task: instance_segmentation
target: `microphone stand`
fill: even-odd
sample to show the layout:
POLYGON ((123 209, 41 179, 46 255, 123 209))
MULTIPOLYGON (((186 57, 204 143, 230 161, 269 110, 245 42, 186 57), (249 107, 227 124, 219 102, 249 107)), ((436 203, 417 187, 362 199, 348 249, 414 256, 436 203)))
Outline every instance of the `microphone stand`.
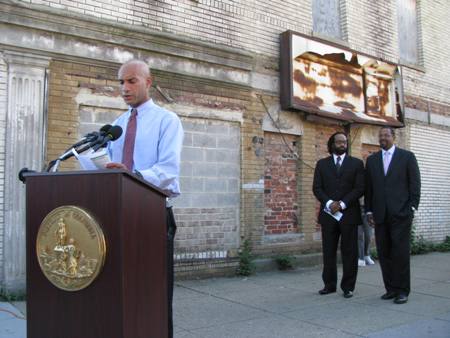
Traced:
POLYGON ((105 137, 103 138, 99 138, 95 139, 83 147, 76 149, 76 144, 74 145, 63 153, 59 158, 50 162, 48 168, 47 167, 47 172, 56 172, 58 169, 60 163, 65 160, 75 155, 80 154, 90 149, 91 148, 95 151, 96 151, 110 140, 110 138, 105 137))
MULTIPOLYGON (((72 147, 64 153, 58 158, 54 160, 50 161, 46 171, 49 172, 56 172, 61 162, 68 158, 69 158, 74 155, 75 155, 76 151, 75 147, 72 147)), ((84 149, 83 151, 86 150, 88 149, 84 149)))
MULTIPOLYGON (((81 140, 74 144, 69 148, 60 156, 56 159, 49 162, 47 166, 42 169, 42 171, 49 172, 57 172, 59 166, 61 162, 77 154, 82 153, 87 150, 95 147, 97 151, 101 146, 103 146, 110 140, 108 139, 105 140, 105 136, 113 126, 109 125, 104 125, 99 132, 93 132, 88 134, 81 140), (81 145, 88 143, 85 147, 81 147, 81 145)), ((25 167, 20 170, 18 174, 19 180, 23 183, 25 183, 25 174, 29 172, 35 172, 25 167)))

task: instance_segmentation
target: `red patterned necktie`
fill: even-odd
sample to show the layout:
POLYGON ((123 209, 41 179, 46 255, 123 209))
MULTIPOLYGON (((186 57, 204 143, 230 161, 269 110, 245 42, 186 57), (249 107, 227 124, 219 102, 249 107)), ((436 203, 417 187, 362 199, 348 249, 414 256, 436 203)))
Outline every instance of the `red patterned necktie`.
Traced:
POLYGON ((124 144, 123 150, 123 154, 122 163, 130 170, 132 170, 133 164, 133 157, 135 141, 137 125, 137 121, 136 119, 137 113, 137 109, 133 108, 131 111, 131 114, 127 126, 124 144))

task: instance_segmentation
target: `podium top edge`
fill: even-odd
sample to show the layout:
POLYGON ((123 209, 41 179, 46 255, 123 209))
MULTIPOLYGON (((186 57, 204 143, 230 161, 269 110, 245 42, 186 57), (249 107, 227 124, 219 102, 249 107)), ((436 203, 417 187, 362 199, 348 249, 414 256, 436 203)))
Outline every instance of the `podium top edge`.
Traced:
POLYGON ((69 176, 92 175, 102 175, 121 174, 126 176, 137 182, 146 186, 156 191, 166 197, 170 197, 168 194, 158 187, 126 170, 120 169, 105 169, 103 170, 83 170, 71 171, 49 172, 51 173, 45 172, 27 172, 22 175, 26 178, 31 177, 54 176, 69 176))

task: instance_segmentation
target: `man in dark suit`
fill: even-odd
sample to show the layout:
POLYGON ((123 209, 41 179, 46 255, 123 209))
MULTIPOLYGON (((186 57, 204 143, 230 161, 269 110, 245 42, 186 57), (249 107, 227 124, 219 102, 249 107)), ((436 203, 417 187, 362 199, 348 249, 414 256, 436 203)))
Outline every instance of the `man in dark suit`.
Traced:
POLYGON ((366 165, 366 181, 365 206, 369 224, 375 227, 376 244, 386 292, 381 299, 394 299, 395 304, 407 303, 410 290, 410 245, 411 227, 414 211, 419 207, 421 181, 419 169, 416 158, 412 152, 394 146, 395 132, 391 127, 382 127, 379 132, 379 142, 382 149, 368 157, 366 165))
POLYGON ((337 284, 337 277, 336 254, 340 237, 341 239, 341 252, 343 267, 343 276, 340 284, 346 298, 352 297, 355 286, 357 274, 358 246, 358 225, 362 224, 359 200, 364 191, 364 167, 362 161, 347 154, 347 136, 340 131, 331 136, 328 142, 328 150, 331 156, 318 161, 315 169, 313 187, 314 194, 321 204, 318 220, 321 225, 323 254, 323 269, 322 278, 324 282, 324 288, 318 292, 323 295, 335 292, 337 284))

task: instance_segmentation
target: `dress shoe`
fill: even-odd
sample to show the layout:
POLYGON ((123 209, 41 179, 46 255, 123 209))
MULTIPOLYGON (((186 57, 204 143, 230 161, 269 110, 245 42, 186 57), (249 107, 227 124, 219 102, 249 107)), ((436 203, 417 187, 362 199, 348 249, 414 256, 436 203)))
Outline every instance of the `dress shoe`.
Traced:
POLYGON ((336 292, 336 289, 332 289, 324 288, 320 290, 319 289, 319 294, 322 295, 324 295, 336 292))
POLYGON ((359 267, 363 267, 367 265, 366 264, 365 260, 361 259, 358 259, 358 265, 359 267))
POLYGON ((353 292, 351 291, 344 291, 344 295, 343 293, 344 298, 349 298, 353 297, 353 292))
POLYGON ((396 304, 403 304, 407 303, 408 300, 408 296, 407 296, 403 294, 400 294, 395 297, 394 302, 396 304))
POLYGON ((395 292, 387 292, 380 297, 380 298, 384 300, 394 299, 397 295, 395 292))
POLYGON ((364 256, 364 260, 367 266, 368 265, 374 265, 375 263, 370 256, 364 256))

